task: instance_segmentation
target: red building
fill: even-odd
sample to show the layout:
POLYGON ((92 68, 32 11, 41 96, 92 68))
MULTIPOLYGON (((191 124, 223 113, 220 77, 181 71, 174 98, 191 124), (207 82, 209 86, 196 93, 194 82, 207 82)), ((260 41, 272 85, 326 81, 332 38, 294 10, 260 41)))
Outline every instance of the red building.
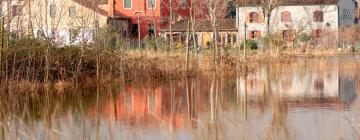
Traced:
MULTIPOLYGON (((112 27, 121 32, 125 36, 137 38, 139 32, 140 32, 141 38, 154 35, 159 35, 160 30, 168 26, 169 26, 170 7, 169 0, 108 0, 109 10, 109 23, 112 27), (140 31, 137 30, 140 25, 140 31)), ((173 0, 172 8, 173 10, 173 23, 177 20, 189 17, 189 6, 190 0, 173 0)))

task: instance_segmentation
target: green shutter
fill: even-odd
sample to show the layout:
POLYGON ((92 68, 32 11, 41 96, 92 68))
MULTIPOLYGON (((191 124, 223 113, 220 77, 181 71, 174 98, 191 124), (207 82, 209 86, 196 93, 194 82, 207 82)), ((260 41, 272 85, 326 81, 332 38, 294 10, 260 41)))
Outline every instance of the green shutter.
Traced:
POLYGON ((124 0, 124 8, 132 8, 132 0, 124 0))

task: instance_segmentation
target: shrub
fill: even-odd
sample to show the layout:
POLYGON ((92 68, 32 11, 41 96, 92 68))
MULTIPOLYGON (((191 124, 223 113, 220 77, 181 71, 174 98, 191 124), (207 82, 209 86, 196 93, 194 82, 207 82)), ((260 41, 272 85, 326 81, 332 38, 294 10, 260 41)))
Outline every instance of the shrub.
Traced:
POLYGON ((282 38, 281 34, 277 33, 275 34, 269 34, 261 38, 261 41, 260 39, 261 44, 271 49, 280 47, 285 45, 286 43, 284 39, 282 38))
MULTIPOLYGON (((251 49, 252 50, 258 49, 258 43, 254 40, 246 40, 246 45, 247 49, 251 49)), ((244 46, 244 42, 241 43, 241 48, 245 47, 244 46)))
POLYGON ((297 38, 298 41, 301 42, 306 42, 311 40, 311 36, 306 33, 301 33, 297 38))

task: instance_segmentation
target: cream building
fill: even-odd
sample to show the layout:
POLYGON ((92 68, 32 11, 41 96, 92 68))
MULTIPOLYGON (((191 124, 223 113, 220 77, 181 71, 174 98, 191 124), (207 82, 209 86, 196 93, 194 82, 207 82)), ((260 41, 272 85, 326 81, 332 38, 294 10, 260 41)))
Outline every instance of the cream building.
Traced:
POLYGON ((4 21, 5 29, 10 32, 13 37, 20 37, 28 35, 40 38, 41 37, 46 37, 51 38, 58 44, 65 45, 69 45, 83 43, 92 43, 95 29, 105 27, 107 24, 108 13, 106 4, 92 4, 83 0, 3 0, 1 10, 2 16, 5 20, 4 21))
POLYGON ((261 6, 261 1, 257 0, 251 0, 246 3, 239 3, 237 10, 237 25, 239 33, 239 38, 243 40, 245 35, 245 29, 248 38, 255 39, 264 36, 267 32, 274 33, 280 33, 285 38, 290 38, 290 34, 294 32, 299 33, 307 33, 316 37, 326 35, 326 33, 335 33, 330 35, 336 35, 339 28, 340 27, 350 26, 356 23, 355 9, 357 4, 354 0, 309 0, 305 1, 291 0, 278 0, 270 14, 270 19, 263 14, 263 9, 261 6), (267 25, 267 21, 269 21, 269 26, 267 25))

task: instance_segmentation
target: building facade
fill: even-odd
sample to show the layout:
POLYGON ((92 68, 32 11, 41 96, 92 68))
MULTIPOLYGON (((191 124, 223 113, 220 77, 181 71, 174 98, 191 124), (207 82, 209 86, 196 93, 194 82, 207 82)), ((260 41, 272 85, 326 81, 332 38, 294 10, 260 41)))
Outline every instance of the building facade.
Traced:
POLYGON ((238 4, 237 13, 237 23, 239 34, 239 39, 244 40, 245 36, 249 39, 256 39, 262 37, 268 33, 278 33, 285 39, 289 39, 293 38, 295 33, 306 33, 315 38, 319 38, 330 33, 335 37, 340 27, 344 27, 354 25, 357 21, 355 11, 357 5, 355 1, 351 0, 313 0, 305 1, 285 0, 281 0, 276 3, 269 16, 264 16, 264 10, 261 5, 261 1, 254 0, 247 3, 238 4))
POLYGON ((169 18, 170 14, 170 7, 173 11, 173 22, 180 18, 186 18, 190 15, 189 8, 190 0, 185 0, 175 1, 170 5, 169 0, 108 0, 110 7, 110 15, 112 24, 115 29, 119 31, 125 36, 132 38, 137 38, 139 33, 142 39, 149 36, 156 36, 160 35, 160 30, 165 28, 169 26, 170 22, 169 18))
POLYGON ((49 1, 41 0, 4 0, 1 4, 1 9, 8 9, 1 11, 1 14, 4 19, 4 24, 5 28, 11 35, 11 37, 17 37, 30 36, 38 38, 50 38, 58 44, 65 45, 70 45, 82 43, 91 43, 93 40, 94 30, 97 28, 101 28, 107 26, 107 16, 108 14, 107 9, 102 9, 108 7, 103 5, 101 9, 101 4, 89 3, 82 0, 47 0, 49 1))

